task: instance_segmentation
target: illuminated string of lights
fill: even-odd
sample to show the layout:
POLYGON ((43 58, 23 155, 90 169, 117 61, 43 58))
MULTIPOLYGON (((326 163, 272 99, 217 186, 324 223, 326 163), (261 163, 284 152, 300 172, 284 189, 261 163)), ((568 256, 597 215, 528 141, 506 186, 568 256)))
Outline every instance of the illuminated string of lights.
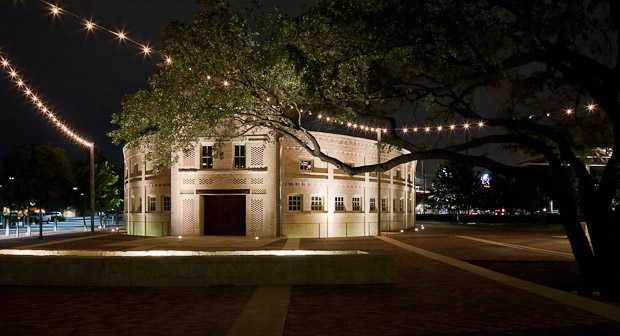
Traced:
POLYGON ((126 32, 122 30, 116 31, 95 23, 92 19, 88 19, 62 8, 57 5, 44 0, 38 0, 42 3, 49 7, 52 17, 59 17, 63 15, 74 19, 83 25, 87 33, 97 30, 105 32, 112 35, 121 42, 126 42, 134 45, 138 47, 144 55, 154 54, 159 55, 167 64, 172 63, 172 58, 146 44, 141 43, 129 37, 126 32))
MULTIPOLYGON (((123 30, 115 31, 95 23, 92 19, 85 18, 67 10, 45 0, 38 0, 48 6, 53 17, 65 15, 74 19, 84 25, 84 29, 88 32, 95 30, 103 31, 110 34, 121 41, 125 41, 138 47, 144 55, 157 54, 167 63, 172 63, 171 57, 151 47, 147 44, 143 44, 129 37, 123 30)), ((457 124, 452 124, 431 126, 403 127, 394 130, 406 134, 424 134, 462 131, 466 132, 476 130, 480 131, 486 126, 483 120, 471 123, 466 122, 457 124)), ((338 121, 341 125, 345 125, 352 130, 364 132, 370 132, 374 133, 379 132, 387 133, 388 129, 379 127, 375 127, 358 123, 338 121)), ((316 119, 327 123, 336 122, 331 117, 318 114, 316 119)), ((565 116, 570 116, 576 113, 576 109, 570 107, 563 110, 565 116)), ((594 112, 596 108, 595 104, 590 103, 584 108, 589 112, 594 112)), ((221 85, 228 87, 232 84, 224 78, 221 85)), ((547 118, 551 116, 551 113, 546 113, 547 118)), ((211 75, 206 78, 211 80, 211 75)), ((307 113, 312 116, 312 111, 307 113)), ((532 114, 529 119, 534 117, 532 114)))
MULTIPOLYGON (((395 131, 405 134, 423 134, 438 133, 462 131, 466 132, 476 130, 481 130, 487 126, 483 120, 477 122, 449 123, 444 125, 430 126, 421 126, 403 127, 395 128, 395 131)), ((315 120, 330 123, 336 123, 342 125, 346 125, 346 127, 358 131, 375 133, 377 132, 388 133, 388 128, 374 127, 361 123, 337 121, 330 117, 319 114, 316 116, 315 120)), ((596 104, 590 103, 584 106, 584 110, 588 113, 596 112, 596 104)), ((578 112, 575 108, 570 107, 563 110, 564 116, 572 116, 578 112)), ((551 117, 551 113, 546 113, 546 117, 551 117)), ((530 114, 529 119, 532 119, 534 116, 530 114)), ((307 113, 312 116, 312 111, 307 113)))
POLYGON ((56 128, 60 130, 66 135, 85 147, 92 147, 93 143, 88 141, 80 136, 72 130, 56 116, 56 114, 49 108, 46 105, 37 95, 25 82, 22 76, 19 75, 15 67, 13 67, 4 55, 0 54, 0 64, 3 70, 8 74, 10 78, 30 101, 33 105, 36 108, 53 123, 56 128))

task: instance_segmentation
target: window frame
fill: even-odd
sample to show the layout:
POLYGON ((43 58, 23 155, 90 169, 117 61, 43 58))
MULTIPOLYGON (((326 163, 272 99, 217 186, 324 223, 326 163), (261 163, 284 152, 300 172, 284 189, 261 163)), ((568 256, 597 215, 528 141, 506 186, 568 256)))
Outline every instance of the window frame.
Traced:
POLYGON ((165 212, 170 212, 172 207, 171 196, 167 195, 162 195, 162 211, 165 212), (166 203, 166 198, 169 201, 167 202, 166 203))
POLYGON ((374 197, 370 197, 369 200, 369 211, 372 212, 377 212, 376 198, 374 197))
POLYGON ((345 202, 346 199, 344 195, 338 195, 334 197, 334 212, 344 212, 346 211, 346 207, 345 202))
POLYGON ((351 197, 351 210, 354 212, 361 212, 363 211, 363 207, 362 196, 358 195, 355 195, 351 197), (356 207, 356 199, 357 201, 357 210, 356 207))
POLYGON ((206 145, 202 145, 201 148, 201 169, 213 169, 214 167, 213 145, 208 144, 206 145), (207 160, 207 164, 205 167, 205 158, 207 160), (206 148, 206 152, 205 154, 205 150, 206 148))
POLYGON ((299 194, 289 194, 287 198, 287 208, 289 212, 301 212, 303 209, 303 195, 299 194), (294 199, 297 198, 298 196, 298 199, 294 199))
POLYGON ((233 168, 236 169, 247 169, 246 158, 246 145, 244 144, 233 144, 233 168), (241 156, 241 151, 243 152, 241 156), (241 163, 243 165, 240 167, 241 163), (239 147, 239 151, 237 150, 239 147))
POLYGON ((148 207, 148 212, 157 212, 157 197, 153 195, 149 195, 148 197, 147 195, 148 207), (154 204, 154 208, 153 206, 154 204))
POLYGON ((299 166, 299 171, 303 172, 310 171, 314 171, 314 160, 300 159, 299 166), (303 161, 304 162, 307 164, 304 166, 302 165, 303 161), (308 167, 309 165, 309 168, 305 169, 301 167, 307 167, 308 167))
POLYGON ((311 211, 324 211, 324 196, 322 195, 311 195, 311 211), (321 202, 320 203, 316 203, 317 200, 321 202), (319 208, 314 208, 316 207, 321 207, 319 208))

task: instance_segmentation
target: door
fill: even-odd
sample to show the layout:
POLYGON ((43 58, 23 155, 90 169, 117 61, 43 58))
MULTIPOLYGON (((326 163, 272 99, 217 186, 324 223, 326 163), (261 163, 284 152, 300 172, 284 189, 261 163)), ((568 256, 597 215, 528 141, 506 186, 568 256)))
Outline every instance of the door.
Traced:
POLYGON ((209 195, 204 197, 204 235, 241 235, 245 236, 246 216, 245 195, 209 195))

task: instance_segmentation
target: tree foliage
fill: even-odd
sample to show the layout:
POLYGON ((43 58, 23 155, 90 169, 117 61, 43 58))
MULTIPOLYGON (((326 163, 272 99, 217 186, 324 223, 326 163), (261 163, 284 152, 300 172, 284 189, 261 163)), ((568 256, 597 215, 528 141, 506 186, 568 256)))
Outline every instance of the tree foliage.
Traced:
POLYGON ((28 208, 32 202, 36 207, 48 209, 60 209, 70 204, 70 190, 73 179, 68 161, 63 150, 46 144, 24 144, 16 147, 2 159, 3 173, 2 180, 6 181, 3 185, 3 192, 5 196, 5 200, 15 205, 19 208, 28 208))
POLYGON ((455 161, 446 161, 438 166, 433 178, 428 199, 429 206, 436 210, 442 210, 446 209, 453 213, 469 210, 476 206, 476 195, 479 188, 479 184, 478 179, 471 166, 455 161))
POLYGON ((427 0, 411 2, 391 0, 321 0, 294 18, 279 12, 267 14, 256 8, 233 14, 226 1, 205 1, 205 10, 197 14, 193 24, 171 23, 164 32, 165 52, 174 59, 149 80, 148 87, 125 99, 122 112, 113 117, 120 128, 111 134, 116 141, 126 141, 135 146, 156 141, 155 159, 162 164, 199 136, 230 137, 263 126, 291 136, 313 155, 351 174, 386 170, 411 160, 432 158, 456 160, 509 176, 525 178, 540 186, 558 204, 574 253, 587 282, 620 293, 620 215, 610 207, 620 179, 620 155, 615 148, 620 142, 620 60, 618 56, 620 5, 614 1, 575 1, 480 0, 474 1, 427 0), (313 124, 310 112, 328 117, 334 126, 360 119, 387 130, 383 140, 410 152, 380 164, 352 167, 323 152, 309 130, 313 124), (418 140, 396 130, 402 126, 394 114, 406 112, 409 121, 431 115, 430 124, 482 122, 489 131, 464 142, 420 150, 418 140), (543 156, 549 165, 542 170, 501 162, 486 155, 470 155, 464 150, 488 145, 497 143, 516 153, 543 156), (600 182, 591 175, 582 159, 600 148, 611 148, 600 182), (592 238, 592 250, 580 225, 580 208, 592 238), (587 103, 596 108, 589 112, 583 108, 587 103))
MULTIPOLYGON (((95 150, 95 210, 100 211, 119 208, 121 200, 120 192, 118 184, 119 175, 112 164, 107 160, 99 150, 95 150)), ((73 195, 77 197, 75 202, 80 210, 84 210, 89 209, 90 205, 89 191, 90 189, 90 160, 88 156, 83 160, 73 163, 73 171, 75 173, 78 191, 86 195, 81 196, 73 195)))

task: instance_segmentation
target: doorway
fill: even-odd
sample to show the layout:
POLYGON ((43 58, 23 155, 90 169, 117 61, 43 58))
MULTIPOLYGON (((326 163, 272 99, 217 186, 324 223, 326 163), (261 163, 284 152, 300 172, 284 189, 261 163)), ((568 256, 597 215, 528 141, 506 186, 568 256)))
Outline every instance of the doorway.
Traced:
POLYGON ((246 232, 246 212, 245 195, 206 195, 204 198, 204 235, 240 235, 245 236, 246 232))

